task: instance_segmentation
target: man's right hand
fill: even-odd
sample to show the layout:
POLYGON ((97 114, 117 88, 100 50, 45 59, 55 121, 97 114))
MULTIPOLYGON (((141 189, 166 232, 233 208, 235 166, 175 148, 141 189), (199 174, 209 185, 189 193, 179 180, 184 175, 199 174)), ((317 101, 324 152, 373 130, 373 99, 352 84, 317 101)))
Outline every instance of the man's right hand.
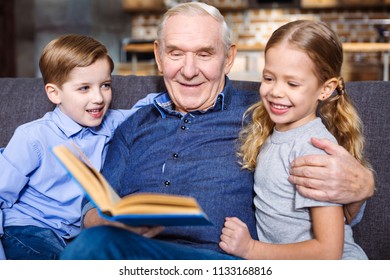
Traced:
POLYGON ((125 229, 132 232, 139 234, 145 237, 151 238, 154 237, 160 233, 164 230, 164 227, 160 226, 152 227, 132 227, 122 223, 110 221, 101 217, 98 212, 96 208, 91 208, 93 209, 88 210, 85 215, 84 218, 84 227, 87 228, 100 225, 104 225, 113 226, 125 229))

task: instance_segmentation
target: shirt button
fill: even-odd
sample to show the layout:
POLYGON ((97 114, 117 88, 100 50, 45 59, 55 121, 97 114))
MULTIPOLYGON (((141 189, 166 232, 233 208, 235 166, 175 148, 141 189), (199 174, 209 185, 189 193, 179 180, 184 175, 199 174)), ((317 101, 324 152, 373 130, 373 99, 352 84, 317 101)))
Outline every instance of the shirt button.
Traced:
POLYGON ((169 186, 170 185, 170 181, 168 180, 164 182, 165 186, 169 186))
POLYGON ((189 123, 189 120, 188 119, 184 119, 185 124, 186 123, 189 123))
POLYGON ((186 129, 186 126, 182 125, 184 126, 181 126, 181 129, 184 130, 186 129))
POLYGON ((178 158, 178 154, 176 153, 174 153, 173 156, 173 158, 178 158))

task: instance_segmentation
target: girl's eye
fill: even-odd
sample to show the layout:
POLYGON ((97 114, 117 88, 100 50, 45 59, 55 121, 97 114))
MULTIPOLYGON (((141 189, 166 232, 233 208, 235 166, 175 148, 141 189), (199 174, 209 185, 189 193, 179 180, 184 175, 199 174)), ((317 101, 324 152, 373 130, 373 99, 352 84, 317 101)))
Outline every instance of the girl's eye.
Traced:
POLYGON ((79 90, 82 91, 87 91, 89 88, 89 86, 82 86, 84 87, 80 87, 79 90))
POLYGON ((288 82, 288 85, 292 87, 298 87, 299 85, 297 83, 293 82, 288 82))
POLYGON ((263 81, 268 82, 272 81, 272 78, 268 76, 263 76, 263 81))

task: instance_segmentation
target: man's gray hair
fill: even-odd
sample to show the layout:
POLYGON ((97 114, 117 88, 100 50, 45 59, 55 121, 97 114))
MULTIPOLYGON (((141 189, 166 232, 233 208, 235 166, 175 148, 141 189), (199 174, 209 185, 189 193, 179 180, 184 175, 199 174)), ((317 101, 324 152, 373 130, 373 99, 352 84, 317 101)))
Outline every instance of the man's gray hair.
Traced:
POLYGON ((222 38, 222 42, 224 46, 225 53, 227 53, 232 44, 232 33, 230 28, 226 22, 223 16, 218 9, 210 5, 204 3, 198 2, 186 2, 178 5, 168 10, 164 15, 157 29, 157 40, 162 47, 163 45, 164 28, 168 19, 173 16, 178 15, 208 15, 214 18, 217 22, 221 24, 222 38))

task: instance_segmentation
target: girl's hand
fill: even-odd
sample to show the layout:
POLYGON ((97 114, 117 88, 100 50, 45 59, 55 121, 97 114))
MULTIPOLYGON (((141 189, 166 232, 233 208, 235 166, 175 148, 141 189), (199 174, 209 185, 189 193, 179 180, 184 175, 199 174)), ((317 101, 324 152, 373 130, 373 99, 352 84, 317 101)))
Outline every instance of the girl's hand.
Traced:
POLYGON ((224 228, 222 229, 222 233, 220 237, 221 240, 219 244, 220 248, 226 252, 233 255, 244 258, 251 252, 254 246, 255 241, 251 237, 248 229, 246 224, 239 219, 235 217, 228 217, 225 219, 224 228))

